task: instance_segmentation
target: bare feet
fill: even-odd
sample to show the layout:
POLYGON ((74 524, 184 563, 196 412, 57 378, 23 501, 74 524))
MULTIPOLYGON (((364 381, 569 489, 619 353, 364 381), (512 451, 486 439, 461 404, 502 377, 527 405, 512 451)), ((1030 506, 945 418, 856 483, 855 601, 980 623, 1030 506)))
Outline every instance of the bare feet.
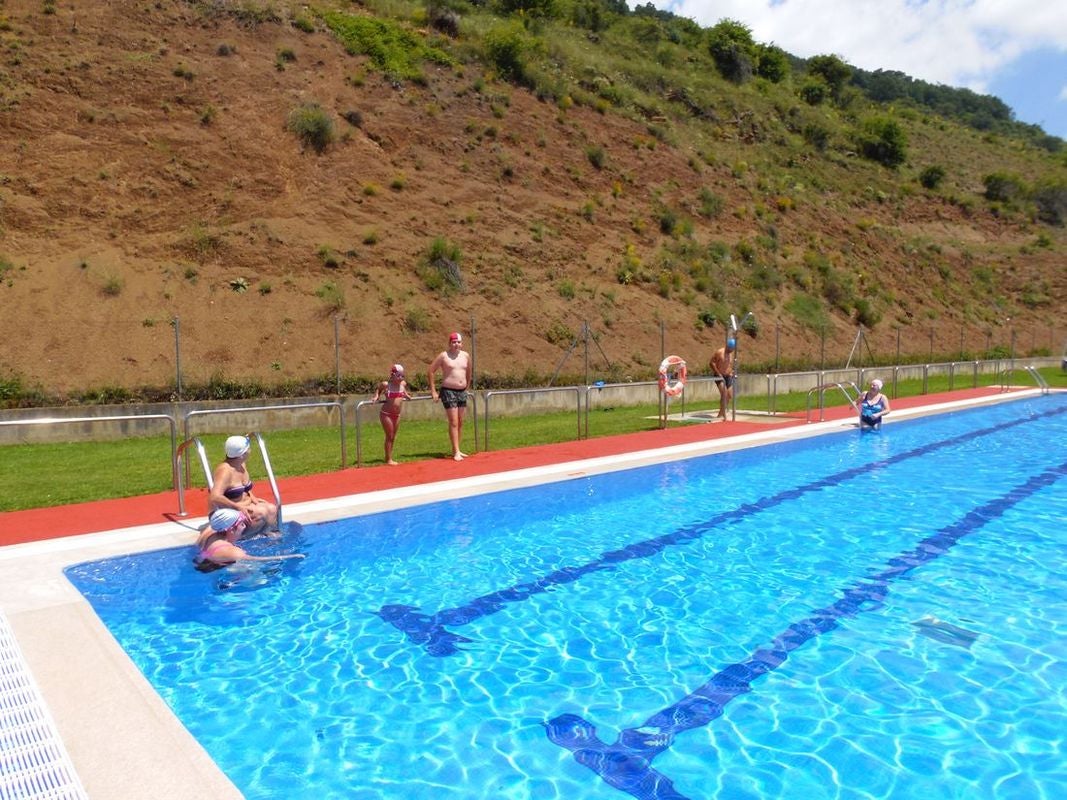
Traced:
POLYGON ((399 465, 399 462, 398 462, 394 460, 389 460, 385 463, 388 465, 399 465))
POLYGON ((453 455, 453 460, 458 462, 464 459, 466 455, 460 452, 458 452, 453 455))

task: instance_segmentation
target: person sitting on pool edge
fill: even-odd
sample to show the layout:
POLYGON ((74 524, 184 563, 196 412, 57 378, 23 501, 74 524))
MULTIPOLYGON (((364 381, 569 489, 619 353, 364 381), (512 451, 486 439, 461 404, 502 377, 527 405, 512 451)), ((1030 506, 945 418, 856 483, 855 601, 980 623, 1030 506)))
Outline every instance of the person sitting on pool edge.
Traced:
POLYGON ((883 382, 879 379, 873 379, 868 390, 861 398, 859 423, 861 428, 880 429, 883 417, 891 411, 888 398, 882 392, 883 382))
POLYGON ((262 557, 250 555, 236 543, 249 523, 249 519, 243 512, 229 508, 216 509, 210 516, 208 523, 201 531, 196 543, 197 552, 193 559, 196 569, 203 572, 209 572, 239 561, 271 561, 284 559, 305 558, 304 554, 283 554, 262 557))
POLYGON ((243 512, 248 518, 246 537, 277 530, 277 505, 253 494, 253 484, 246 466, 250 450, 250 442, 247 436, 236 435, 228 437, 224 446, 226 458, 216 468, 213 475, 213 485, 209 495, 209 514, 217 509, 228 508, 243 512))

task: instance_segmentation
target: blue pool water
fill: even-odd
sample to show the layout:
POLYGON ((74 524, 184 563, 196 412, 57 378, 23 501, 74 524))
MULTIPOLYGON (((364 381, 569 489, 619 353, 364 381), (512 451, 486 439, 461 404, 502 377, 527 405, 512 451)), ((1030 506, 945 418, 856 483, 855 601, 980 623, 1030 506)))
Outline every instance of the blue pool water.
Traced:
MULTIPOLYGON (((78 565, 66 573, 177 715, 248 798, 528 798, 532 800, 844 798, 1060 798, 1067 795, 1067 396, 1053 396, 800 441, 290 530, 281 548, 306 552, 307 559, 252 573, 199 574, 190 568, 191 549, 174 549, 78 565)), ((279 545, 254 541, 249 547, 264 553, 279 545)))

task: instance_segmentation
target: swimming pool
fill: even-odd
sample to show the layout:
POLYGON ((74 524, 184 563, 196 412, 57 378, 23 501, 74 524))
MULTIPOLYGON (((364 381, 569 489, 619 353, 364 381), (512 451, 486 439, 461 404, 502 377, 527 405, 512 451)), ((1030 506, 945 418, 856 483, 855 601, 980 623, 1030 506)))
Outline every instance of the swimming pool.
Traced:
POLYGON ((1062 730, 1067 729, 1067 573, 1062 520, 1067 517, 1066 398, 1056 396, 857 431, 318 525, 291 532, 284 546, 309 553, 307 560, 243 576, 192 572, 189 549, 173 549, 73 566, 66 573, 173 710, 247 797, 483 798, 1059 797, 1067 791, 1062 730))

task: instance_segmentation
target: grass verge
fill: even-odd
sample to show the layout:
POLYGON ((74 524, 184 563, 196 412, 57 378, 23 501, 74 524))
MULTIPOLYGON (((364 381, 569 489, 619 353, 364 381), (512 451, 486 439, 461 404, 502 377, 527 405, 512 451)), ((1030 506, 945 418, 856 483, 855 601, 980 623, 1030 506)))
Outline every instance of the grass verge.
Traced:
MULTIPOLYGON (((171 488, 170 441, 166 435, 110 441, 0 446, 0 512, 165 492, 171 488)), ((328 472, 341 469, 340 435, 336 427, 263 432, 278 478, 328 472)), ((576 411, 494 419, 489 440, 493 451, 574 440, 579 437, 576 411)), ((443 457, 448 445, 443 420, 429 420, 405 420, 398 435, 394 457, 401 462, 443 457)), ((589 421, 590 438, 650 430, 657 426, 655 404, 593 408, 589 421)), ((376 419, 364 418, 361 434, 362 461, 366 467, 383 464, 383 436, 376 419)), ((777 413, 802 412, 807 408, 808 392, 793 392, 776 398, 777 413)), ((269 495, 257 447, 248 466, 263 495, 269 495)), ((924 394, 921 380, 899 381, 895 397, 910 397, 924 394)), ((739 397, 738 408, 767 411, 770 402, 765 396, 739 397)), ((1067 374, 1052 367, 1040 371, 1053 388, 1067 388, 1067 374)), ((221 454, 225 435, 200 436, 212 460, 221 454)), ((464 449, 475 452, 473 419, 468 417, 464 430, 464 449)), ((949 391, 948 378, 930 378, 926 393, 949 391)), ((355 431, 346 432, 348 464, 356 464, 355 431)), ((189 469, 194 488, 205 485, 194 455, 189 469)), ((1032 377, 1021 371, 1014 376, 1015 385, 1033 385, 1032 377)), ((954 381, 953 389, 971 388, 972 382, 968 376, 954 381)), ((841 405, 841 396, 827 392, 826 405, 841 405)), ((992 385, 992 377, 982 376, 978 385, 992 385)), ((712 404, 700 403, 689 409, 710 408, 712 404)))

